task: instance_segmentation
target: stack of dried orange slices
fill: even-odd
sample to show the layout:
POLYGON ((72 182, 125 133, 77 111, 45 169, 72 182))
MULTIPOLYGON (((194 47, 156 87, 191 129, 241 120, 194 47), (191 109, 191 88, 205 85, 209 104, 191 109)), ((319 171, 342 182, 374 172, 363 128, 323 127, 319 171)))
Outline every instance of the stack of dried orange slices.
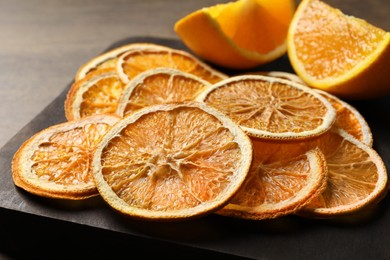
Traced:
POLYGON ((210 213, 239 218, 261 220, 293 214, 322 217, 338 216, 359 211, 380 200, 387 191, 387 174, 383 161, 372 147, 373 139, 368 124, 357 110, 342 100, 326 92, 309 88, 294 74, 276 71, 230 77, 210 67, 186 52, 155 44, 137 43, 127 45, 105 53, 85 64, 78 70, 74 84, 69 89, 65 103, 66 122, 44 129, 26 141, 14 155, 12 171, 15 184, 30 193, 50 198, 78 200, 100 195, 107 204, 116 211, 133 218, 153 220, 177 220, 199 217, 210 213))

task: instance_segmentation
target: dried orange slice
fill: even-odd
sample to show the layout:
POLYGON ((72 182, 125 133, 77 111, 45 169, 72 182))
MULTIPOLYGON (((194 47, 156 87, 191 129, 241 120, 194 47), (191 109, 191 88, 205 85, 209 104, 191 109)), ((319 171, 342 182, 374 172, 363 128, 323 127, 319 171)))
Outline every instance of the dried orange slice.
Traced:
POLYGON ((371 130, 367 122, 360 112, 354 107, 346 102, 335 96, 327 92, 318 89, 317 91, 327 99, 332 105, 336 110, 336 120, 334 126, 335 126, 344 130, 360 141, 369 146, 373 146, 373 138, 371 130))
MULTIPOLYGON (((372 146, 373 144, 373 138, 371 130, 367 122, 360 112, 354 107, 348 103, 342 100, 336 96, 329 93, 325 91, 318 89, 314 89, 326 98, 332 105, 336 111, 336 121, 333 125, 346 131, 354 137, 367 145, 372 146)), ((302 84, 307 85, 304 81, 295 74, 287 72, 279 71, 270 71, 268 72, 253 72, 249 74, 257 75, 263 75, 281 78, 293 81, 302 84)))
POLYGON ((301 214, 322 217, 328 217, 355 212, 379 201, 388 190, 388 186, 387 182, 388 178, 385 166, 381 158, 375 150, 354 138, 343 130, 335 128, 308 144, 311 146, 319 147, 324 154, 328 165, 328 180, 327 187, 323 193, 304 208, 301 214))
POLYGON ((249 174, 245 182, 239 192, 231 199, 229 204, 217 212, 218 214, 228 216, 254 220, 269 219, 283 216, 294 213, 301 209, 320 194, 326 188, 327 174, 327 167, 325 159, 322 153, 318 148, 302 153, 294 143, 272 142, 267 142, 252 138, 254 149, 254 160, 249 174))
POLYGON ((228 76, 211 67, 194 56, 187 52, 175 49, 163 49, 152 46, 145 46, 144 48, 140 48, 126 52, 119 57, 117 64, 117 71, 122 81, 126 84, 138 74, 147 70, 161 67, 177 69, 189 73, 193 74, 211 83, 215 83, 224 79, 228 76))
POLYGON ((111 207, 122 214, 136 218, 155 220, 176 220, 200 216, 216 210, 227 204, 229 199, 235 194, 246 178, 252 161, 252 144, 247 135, 235 124, 228 118, 216 110, 199 102, 185 102, 183 103, 155 105, 137 111, 118 122, 104 137, 96 150, 93 161, 95 182, 102 197, 111 207))
POLYGON ((96 115, 79 120, 67 122, 51 126, 37 133, 26 141, 22 145, 15 154, 12 163, 12 174, 15 185, 29 192, 43 197, 76 200, 83 199, 98 195, 98 191, 94 183, 91 171, 92 154, 100 139, 106 132, 109 128, 119 120, 117 116, 101 115, 96 115))
POLYGON ((91 72, 102 69, 111 68, 116 68, 116 64, 119 56, 125 52, 128 51, 147 46, 152 46, 156 48, 163 49, 171 49, 168 47, 156 44, 140 42, 141 43, 136 43, 128 44, 121 46, 106 52, 93 58, 81 66, 78 70, 75 76, 75 82, 83 78, 91 72))
POLYGON ((230 78, 213 85, 198 96, 198 100, 218 109, 228 116, 235 122, 241 126, 248 135, 259 138, 292 140, 309 138, 317 136, 329 130, 335 120, 335 111, 331 104, 322 96, 313 90, 300 84, 295 83, 291 81, 277 78, 258 75, 244 75, 230 78))
POLYGON ((139 109, 149 106, 165 103, 188 101, 193 100, 206 88, 212 85, 208 82, 203 80, 191 74, 183 72, 182 71, 168 68, 159 68, 148 70, 136 76, 124 89, 118 103, 116 114, 123 117, 124 116, 134 112, 139 109))
POLYGON ((120 79, 115 69, 100 69, 90 73, 84 78, 73 83, 68 92, 67 95, 64 106, 66 118, 70 121, 73 120, 77 120, 81 118, 96 114, 114 114, 116 111, 118 100, 125 86, 120 79))
POLYGON ((204 59, 223 67, 239 69, 252 68, 273 61, 286 53, 286 41, 288 28, 295 10, 295 1, 291 0, 275 0, 271 1, 263 0, 239 0, 223 4, 219 4, 198 10, 187 15, 175 23, 174 30, 185 44, 195 53, 204 59))
POLYGON ((339 10, 319 0, 304 0, 300 4, 292 19, 287 38, 288 54, 291 64, 296 72, 309 86, 321 89, 340 97, 351 98, 370 98, 390 93, 389 83, 390 77, 388 70, 390 66, 390 33, 383 30, 361 19, 346 15, 339 10))

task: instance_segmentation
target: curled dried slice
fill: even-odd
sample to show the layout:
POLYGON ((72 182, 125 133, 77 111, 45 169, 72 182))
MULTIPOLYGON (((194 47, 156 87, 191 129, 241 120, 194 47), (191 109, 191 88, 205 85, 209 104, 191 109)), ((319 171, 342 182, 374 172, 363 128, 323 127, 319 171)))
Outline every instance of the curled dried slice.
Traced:
POLYGON ((228 76, 211 67, 194 56, 187 52, 175 49, 162 49, 151 46, 147 46, 144 48, 140 48, 126 52, 119 57, 117 64, 117 71, 122 81, 126 84, 138 74, 147 70, 161 67, 177 69, 197 76, 211 83, 215 83, 224 79, 228 76))
POLYGON ((313 90, 305 86, 290 81, 277 78, 258 75, 244 75, 230 78, 213 85, 198 96, 197 100, 202 101, 209 105, 218 109, 228 116, 236 123, 240 125, 248 135, 259 138, 292 140, 312 138, 321 134, 329 130, 335 120, 336 115, 333 107, 325 98, 313 90))
POLYGON ((23 143, 23 144, 15 154, 12 163, 12 174, 15 185, 29 192, 43 197, 76 200, 83 199, 98 195, 98 191, 94 183, 91 171, 91 164, 93 152, 101 138, 107 131, 114 124, 120 119, 116 116, 102 115, 96 115, 79 120, 67 122, 51 126, 39 132, 23 143))
POLYGON ((235 124, 228 118, 216 110, 199 102, 187 102, 181 103, 150 106, 125 117, 112 128, 104 137, 96 150, 93 161, 94 174, 95 182, 102 197, 112 208, 125 215, 136 218, 154 220, 176 220, 200 216, 214 211, 226 205, 228 201, 237 191, 245 180, 252 161, 252 145, 247 135, 235 124))
MULTIPOLYGON (((373 144, 373 138, 372 133, 369 126, 367 122, 360 112, 353 106, 334 95, 322 90, 314 89, 326 98, 332 105, 336 111, 336 121, 333 125, 344 130, 362 142, 370 146, 374 145, 373 144)), ((259 72, 251 72, 250 74, 266 75, 267 76, 276 77, 285 79, 302 84, 307 85, 300 77, 295 74, 287 72, 279 71, 261 71, 259 72)))
POLYGON ((343 130, 335 128, 319 138, 311 142, 309 146, 318 146, 324 154, 326 158, 328 167, 328 180, 327 187, 323 193, 304 208, 302 214, 326 217, 354 212, 367 206, 377 202, 387 192, 388 186, 387 182, 388 178, 385 166, 381 158, 375 150, 354 138, 343 130))
POLYGON ((115 69, 117 61, 119 56, 125 52, 139 48, 143 48, 148 46, 152 46, 159 49, 171 49, 168 47, 156 44, 140 42, 141 43, 134 43, 128 44, 115 48, 97 56, 93 58, 81 66, 78 70, 75 76, 75 82, 83 78, 90 73, 97 70, 109 68, 115 69))
POLYGON ((68 91, 64 106, 66 118, 70 121, 97 114, 114 114, 116 111, 118 100, 125 86, 121 81, 115 69, 101 69, 90 73, 82 79, 74 82, 68 91))
POLYGON ((208 82, 191 74, 183 72, 179 70, 167 68, 158 68, 154 69, 148 70, 136 76, 124 89, 119 99, 116 114, 120 116, 124 116, 134 112, 140 109, 148 106, 166 103, 188 101, 195 100, 198 95, 206 88, 212 85, 208 82))
POLYGON ((273 142, 267 142, 252 138, 254 146, 254 160, 249 174, 245 182, 239 192, 231 199, 229 204, 217 212, 222 215, 241 218, 258 220, 275 218, 294 213, 301 209, 308 204, 322 192, 326 188, 327 172, 327 167, 325 159, 321 151, 317 148, 305 152, 293 143, 273 142))

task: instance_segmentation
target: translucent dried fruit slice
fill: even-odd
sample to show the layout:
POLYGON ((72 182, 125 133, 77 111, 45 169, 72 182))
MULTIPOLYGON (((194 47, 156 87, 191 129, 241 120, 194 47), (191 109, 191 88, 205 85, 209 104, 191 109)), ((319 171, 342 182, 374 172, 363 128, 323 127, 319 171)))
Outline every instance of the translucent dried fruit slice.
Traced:
POLYGON ((328 180, 327 187, 323 193, 309 204, 304 210, 303 214, 326 217, 354 212, 376 202, 381 199, 388 189, 387 182, 388 178, 385 166, 381 158, 375 150, 354 138, 343 130, 335 128, 316 140, 311 141, 310 146, 318 146, 325 155, 328 167, 328 180))
POLYGON ((81 120, 62 123, 47 128, 39 132, 23 143, 23 144, 15 154, 12 163, 12 174, 15 185, 29 192, 43 197, 76 200, 83 199, 98 195, 98 191, 94 183, 91 170, 91 164, 93 152, 101 138, 113 124, 117 122, 119 118, 115 116, 101 115, 95 115, 81 120))
MULTIPOLYGON (((348 103, 342 100, 336 96, 322 90, 314 89, 326 98, 332 105, 336 111, 336 121, 333 125, 344 130, 362 142, 372 147, 373 142, 373 138, 371 130, 367 122, 360 112, 354 107, 348 103)), ((252 72, 249 74, 255 74, 264 75, 268 76, 281 78, 293 81, 302 84, 306 85, 302 79, 295 74, 287 72, 279 71, 269 71, 265 72, 252 72)))
POLYGON ((134 112, 140 109, 148 106, 166 103, 188 101, 195 100, 198 95, 206 88, 211 86, 211 84, 191 74, 178 70, 166 68, 158 68, 154 69, 148 70, 136 76, 124 89, 118 103, 116 114, 120 116, 124 116, 134 112))
POLYGON ((272 142, 267 142, 252 138, 254 146, 254 161, 246 181, 238 193, 231 199, 229 204, 217 212, 222 215, 241 218, 258 220, 275 218, 294 213, 301 209, 320 194, 326 188, 327 172, 327 167, 325 159, 322 153, 318 148, 303 152, 294 143, 272 142))
POLYGON ((124 45, 103 53, 93 58, 81 66, 78 70, 75 76, 75 81, 80 80, 86 76, 90 73, 97 70, 109 68, 115 69, 117 61, 119 56, 125 52, 132 50, 149 46, 153 46, 154 48, 163 49, 171 49, 168 47, 151 43, 139 42, 141 43, 133 43, 124 45))
POLYGON ((137 218, 155 220, 175 220, 200 216, 214 211, 226 205, 228 201, 237 191, 245 180, 252 161, 252 145, 247 135, 235 124, 228 118, 216 110, 198 102, 185 102, 185 103, 154 105, 140 110, 126 117, 116 124, 105 136, 95 152, 93 162, 95 182, 102 197, 112 208, 125 215, 137 218))
POLYGON ((334 126, 335 126, 344 130, 360 141, 369 146, 373 146, 373 138, 371 130, 367 122, 360 112, 354 107, 346 102, 331 94, 325 91, 317 90, 320 94, 324 96, 332 105, 336 110, 336 120, 334 126))
POLYGON ((121 79, 124 83, 128 83, 132 79, 138 74, 147 70, 161 67, 177 69, 197 76, 211 83, 215 83, 224 79, 228 76, 209 66, 194 56, 184 51, 173 49, 161 49, 153 47, 145 47, 145 48, 129 51, 120 56, 117 65, 117 71, 121 79))
POLYGON ((317 136, 329 130, 335 120, 335 111, 331 104, 322 96, 313 90, 300 84, 295 83, 291 81, 277 78, 258 75, 244 75, 230 78, 213 85, 198 96, 197 100, 202 101, 211 106, 216 108, 224 113, 243 128, 246 133, 254 137, 273 139, 304 139, 317 136))
POLYGON ((74 82, 68 92, 67 95, 64 106, 66 118, 70 121, 97 114, 114 114, 117 108, 118 100, 125 86, 120 79, 115 69, 101 69, 90 73, 81 80, 74 82))

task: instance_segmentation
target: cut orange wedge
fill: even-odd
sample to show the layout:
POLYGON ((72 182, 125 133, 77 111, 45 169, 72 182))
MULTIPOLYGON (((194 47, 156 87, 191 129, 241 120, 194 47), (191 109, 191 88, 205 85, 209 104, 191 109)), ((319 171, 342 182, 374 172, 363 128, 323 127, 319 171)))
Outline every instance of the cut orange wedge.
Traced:
POLYGON ((274 60, 286 53, 286 40, 289 23, 293 16, 295 9, 295 1, 289 0, 275 0, 271 1, 261 0, 240 0, 224 4, 220 4, 198 10, 188 15, 177 21, 174 27, 175 31, 186 45, 195 53, 204 59, 217 65, 230 68, 241 69, 255 67, 274 60))
POLYGON ((390 63, 390 33, 383 30, 361 19, 346 15, 339 10, 319 0, 302 0, 295 14, 288 32, 288 56, 295 71, 309 86, 321 89, 341 97, 359 99, 376 97, 390 93, 390 75, 389 71, 390 63))
POLYGON ((216 110, 198 102, 187 102, 183 103, 155 105, 137 111, 118 122, 105 136, 96 150, 93 162, 95 182, 102 197, 112 208, 125 215, 137 218, 155 220, 176 220, 201 216, 214 211, 226 205, 228 201, 239 189, 247 176, 252 160, 252 145, 246 134, 228 118, 216 110))

